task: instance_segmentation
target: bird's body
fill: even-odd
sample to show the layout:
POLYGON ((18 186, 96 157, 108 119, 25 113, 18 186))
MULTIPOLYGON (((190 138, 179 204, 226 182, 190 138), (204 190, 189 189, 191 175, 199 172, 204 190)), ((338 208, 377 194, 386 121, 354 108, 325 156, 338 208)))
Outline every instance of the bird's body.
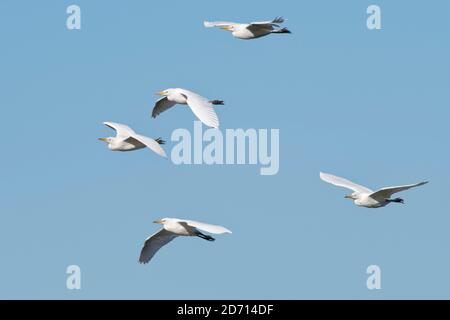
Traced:
POLYGON ((108 143, 108 148, 113 151, 117 151, 124 152, 137 150, 142 149, 148 147, 139 141, 134 139, 122 140, 124 139, 112 139, 110 143, 108 143))
POLYGON ((213 105, 224 105, 223 101, 219 100, 209 100, 189 90, 178 88, 172 88, 156 93, 159 95, 165 96, 156 102, 152 112, 152 117, 155 118, 161 113, 178 104, 189 106, 191 110, 201 122, 208 126, 215 128, 219 128, 219 120, 214 110, 213 105))
POLYGON ((164 141, 159 138, 155 140, 151 138, 140 135, 135 132, 129 127, 125 125, 117 123, 109 122, 104 122, 105 125, 111 128, 117 132, 116 137, 100 138, 98 139, 105 142, 108 144, 108 148, 112 151, 119 151, 124 152, 137 150, 142 149, 147 147, 153 151, 161 156, 166 157, 166 153, 159 144, 164 144, 164 141))
POLYGON ((181 223, 185 221, 180 219, 172 218, 170 220, 166 220, 168 221, 162 225, 165 230, 177 235, 178 236, 195 236, 197 235, 195 227, 190 226, 186 223, 181 223))
POLYGON ((234 37, 240 39, 247 40, 259 38, 265 36, 269 34, 273 31, 273 27, 263 28, 264 27, 258 28, 251 28, 251 24, 235 24, 234 31, 232 31, 233 38, 234 37))
POLYGON ((178 89, 171 94, 167 96, 167 100, 173 102, 177 104, 180 104, 187 105, 187 96, 190 92, 184 89, 178 89))
POLYGON ((113 151, 119 151, 123 152, 137 150, 142 148, 144 147, 137 146, 131 143, 130 143, 123 141, 117 141, 115 140, 108 144, 108 148, 113 151))
POLYGON ((203 234, 200 230, 216 234, 231 233, 231 231, 221 226, 207 224, 190 220, 186 220, 174 218, 166 218, 154 221, 154 223, 162 224, 163 228, 148 238, 146 240, 140 254, 139 263, 148 263, 160 248, 179 236, 185 236, 189 237, 196 236, 209 241, 214 241, 215 239, 208 235, 203 234))
POLYGON ((422 182, 415 184, 393 187, 383 188, 375 192, 363 186, 354 183, 346 179, 329 174, 324 173, 320 173, 320 178, 324 181, 340 187, 351 189, 353 193, 349 195, 345 196, 345 198, 352 199, 357 206, 368 208, 378 208, 383 207, 391 203, 404 203, 403 199, 397 198, 392 199, 391 196, 395 193, 426 184, 427 182, 422 182))
POLYGON ((368 194, 361 194, 356 198, 354 200, 355 205, 362 207, 371 208, 378 208, 383 207, 390 203, 384 199, 380 199, 378 200, 373 198, 368 194))
POLYGON ((222 21, 213 22, 205 21, 204 26, 208 28, 215 27, 219 27, 232 33, 233 37, 240 39, 247 40, 254 39, 266 36, 270 34, 277 34, 292 33, 286 28, 282 28, 278 25, 285 21, 283 18, 279 17, 271 21, 266 21, 247 23, 221 22, 222 21))

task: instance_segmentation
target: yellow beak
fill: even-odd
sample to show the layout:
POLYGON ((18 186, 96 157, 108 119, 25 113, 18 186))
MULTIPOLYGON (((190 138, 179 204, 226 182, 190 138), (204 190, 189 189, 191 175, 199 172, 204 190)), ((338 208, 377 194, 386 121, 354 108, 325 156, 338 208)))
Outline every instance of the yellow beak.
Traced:
POLYGON ((156 95, 161 95, 162 96, 166 94, 165 91, 159 91, 161 92, 157 92, 156 95))
POLYGON ((222 26, 221 29, 227 30, 231 30, 231 27, 229 26, 222 26))
POLYGON ((162 221, 160 220, 156 220, 154 221, 153 222, 153 223, 158 224, 162 224, 162 221))
POLYGON ((98 138, 98 140, 102 141, 107 142, 107 138, 98 138))

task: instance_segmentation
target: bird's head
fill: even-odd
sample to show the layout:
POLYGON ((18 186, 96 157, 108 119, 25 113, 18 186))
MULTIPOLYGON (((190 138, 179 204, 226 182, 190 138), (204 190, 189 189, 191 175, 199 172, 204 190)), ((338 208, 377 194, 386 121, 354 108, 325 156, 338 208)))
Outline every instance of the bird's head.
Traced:
POLYGON ((345 198, 349 199, 354 200, 358 199, 358 193, 356 192, 353 193, 345 196, 345 198))
POLYGON ((99 141, 103 141, 109 144, 110 143, 112 142, 112 138, 108 137, 109 138, 98 138, 99 141))
POLYGON ((168 89, 167 89, 156 93, 156 95, 164 96, 168 96, 172 93, 174 89, 170 89, 172 88, 168 89))
POLYGON ((163 219, 158 219, 154 221, 153 222, 153 223, 160 224, 164 225, 167 221, 167 218, 161 218, 163 219))
POLYGON ((225 25, 227 26, 222 26, 221 29, 233 32, 234 30, 235 32, 235 27, 232 25, 225 25))

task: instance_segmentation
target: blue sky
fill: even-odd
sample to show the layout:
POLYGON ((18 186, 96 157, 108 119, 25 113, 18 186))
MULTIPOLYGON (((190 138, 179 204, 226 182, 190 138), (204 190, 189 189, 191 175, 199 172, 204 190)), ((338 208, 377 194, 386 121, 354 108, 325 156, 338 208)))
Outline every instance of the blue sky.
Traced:
POLYGON ((1 0, 0 37, 2 41, 0 75, 3 146, 0 159, 0 253, 0 298, 45 299, 333 299, 450 298, 449 215, 448 189, 450 156, 448 145, 450 51, 448 17, 450 6, 447 1, 245 1, 82 1, 20 1, 1 0), (177 166, 145 150, 125 154, 109 152, 96 138, 112 134, 101 122, 114 121, 128 124, 143 134, 168 140, 166 150, 170 152, 170 135, 175 128, 193 128, 193 115, 186 110, 172 110, 154 121, 149 114, 156 98, 154 92, 170 87, 183 87, 227 102, 218 110, 222 128, 280 128, 280 172, 274 176, 259 176, 259 166, 177 166), (158 229, 151 221, 164 216, 186 218, 224 225, 234 231, 231 236, 218 236, 214 244, 198 239, 178 239, 159 252, 148 266, 136 263, 143 240, 158 229), (403 193, 406 205, 393 205, 377 210, 358 208, 342 197, 348 192, 320 181, 319 170, 337 174, 373 188, 429 180, 429 185, 403 193), (276 35, 252 41, 239 41, 223 30, 203 29, 202 20, 252 21, 269 19, 282 14, 293 35, 276 35), (70 31, 65 28, 66 8, 76 2, 82 9, 82 31, 70 31), (382 9, 382 31, 369 31, 366 27, 366 7, 377 3, 382 9), (82 269, 82 290, 69 292, 66 287, 66 267, 75 263, 82 269), (374 263, 382 269, 382 290, 370 292, 366 287, 366 268, 374 263))

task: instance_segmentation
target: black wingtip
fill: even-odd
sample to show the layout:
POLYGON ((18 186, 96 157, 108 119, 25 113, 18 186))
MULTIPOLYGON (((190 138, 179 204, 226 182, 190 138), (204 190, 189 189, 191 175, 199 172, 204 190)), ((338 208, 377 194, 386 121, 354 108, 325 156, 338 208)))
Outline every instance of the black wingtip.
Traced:
POLYGON ((155 140, 158 144, 163 145, 167 142, 164 140, 162 140, 162 138, 158 138, 155 140))
POLYGON ((281 16, 276 17, 273 21, 273 23, 282 23, 286 20, 281 16))

